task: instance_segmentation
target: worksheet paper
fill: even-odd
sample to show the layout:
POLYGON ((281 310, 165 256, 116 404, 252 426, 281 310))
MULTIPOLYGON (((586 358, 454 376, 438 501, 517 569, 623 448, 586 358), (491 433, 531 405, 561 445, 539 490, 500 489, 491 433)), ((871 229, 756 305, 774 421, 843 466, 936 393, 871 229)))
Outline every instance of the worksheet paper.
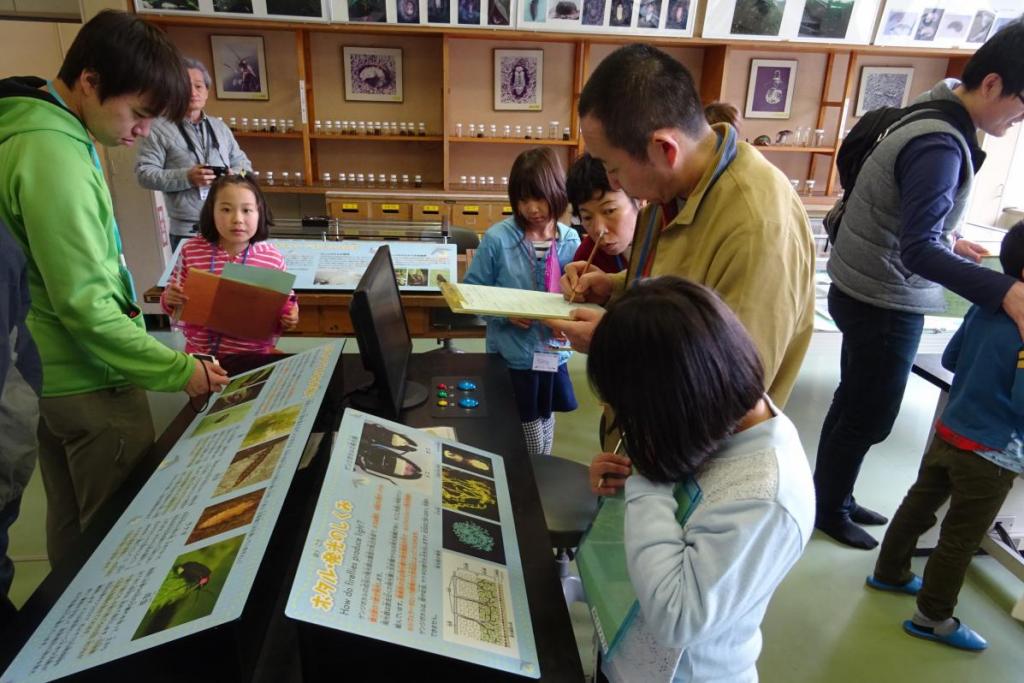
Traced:
POLYGON ((194 420, 58 600, 1 678, 2 683, 44 683, 238 619, 242 611, 343 345, 336 341, 238 376, 194 420))
POLYGON ((344 415, 286 608, 288 617, 538 679, 540 673, 507 482, 502 457, 349 409, 344 415))
POLYGON ((452 311, 459 313, 467 313, 502 317, 540 319, 573 319, 572 311, 576 309, 589 309, 603 312, 603 308, 595 304, 583 303, 570 303, 559 293, 545 292, 459 283, 444 283, 442 287, 442 292, 452 311))

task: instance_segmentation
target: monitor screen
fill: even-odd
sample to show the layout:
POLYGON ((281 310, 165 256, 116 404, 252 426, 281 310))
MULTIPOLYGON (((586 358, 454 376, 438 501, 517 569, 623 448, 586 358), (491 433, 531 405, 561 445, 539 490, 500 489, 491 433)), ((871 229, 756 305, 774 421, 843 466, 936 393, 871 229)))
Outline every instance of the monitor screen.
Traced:
POLYGON ((371 412, 392 419, 397 419, 402 409, 426 401, 426 388, 405 381, 412 344, 398 288, 389 248, 383 245, 376 252, 354 291, 350 309, 350 313, 364 367, 373 374, 373 384, 367 396, 353 402, 371 412))

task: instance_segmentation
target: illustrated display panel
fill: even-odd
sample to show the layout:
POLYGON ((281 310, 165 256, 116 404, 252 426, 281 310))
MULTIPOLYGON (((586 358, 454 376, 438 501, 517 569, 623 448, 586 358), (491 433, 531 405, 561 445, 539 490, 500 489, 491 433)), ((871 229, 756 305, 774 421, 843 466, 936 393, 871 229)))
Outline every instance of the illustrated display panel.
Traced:
POLYGON ((344 416, 286 608, 288 617, 538 679, 540 672, 505 472, 502 457, 349 409, 344 416))

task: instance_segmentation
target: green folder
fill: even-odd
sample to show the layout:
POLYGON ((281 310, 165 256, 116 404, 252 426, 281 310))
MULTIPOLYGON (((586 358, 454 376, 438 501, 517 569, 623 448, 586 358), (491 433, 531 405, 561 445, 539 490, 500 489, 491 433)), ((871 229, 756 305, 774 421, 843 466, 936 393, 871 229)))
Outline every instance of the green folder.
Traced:
MULTIPOLYGON (((628 574, 624 541, 625 501, 621 492, 617 496, 603 498, 598 512, 582 540, 576 555, 577 566, 603 655, 610 660, 639 609, 636 594, 628 574)), ((699 486, 692 478, 675 486, 674 493, 678 504, 677 519, 682 527, 703 496, 699 486)))
POLYGON ((227 263, 224 267, 221 278, 252 285, 284 294, 289 294, 294 284, 296 276, 290 273, 273 269, 235 263, 227 263))

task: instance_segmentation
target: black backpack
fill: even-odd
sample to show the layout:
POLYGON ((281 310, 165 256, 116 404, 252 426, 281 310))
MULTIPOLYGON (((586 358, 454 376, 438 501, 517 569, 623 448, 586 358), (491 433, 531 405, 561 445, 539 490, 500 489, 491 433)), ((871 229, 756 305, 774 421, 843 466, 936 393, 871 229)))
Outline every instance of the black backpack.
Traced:
POLYGON ((823 221, 830 243, 834 244, 849 198, 852 194, 857 177, 865 161, 886 136, 912 122, 931 119, 943 120, 959 130, 971 148, 973 158, 976 146, 976 134, 974 125, 962 104, 951 100, 929 100, 901 108, 893 107, 882 107, 866 113, 851 129, 843 141, 838 152, 836 163, 841 185, 844 189, 843 195, 829 211, 823 221))

